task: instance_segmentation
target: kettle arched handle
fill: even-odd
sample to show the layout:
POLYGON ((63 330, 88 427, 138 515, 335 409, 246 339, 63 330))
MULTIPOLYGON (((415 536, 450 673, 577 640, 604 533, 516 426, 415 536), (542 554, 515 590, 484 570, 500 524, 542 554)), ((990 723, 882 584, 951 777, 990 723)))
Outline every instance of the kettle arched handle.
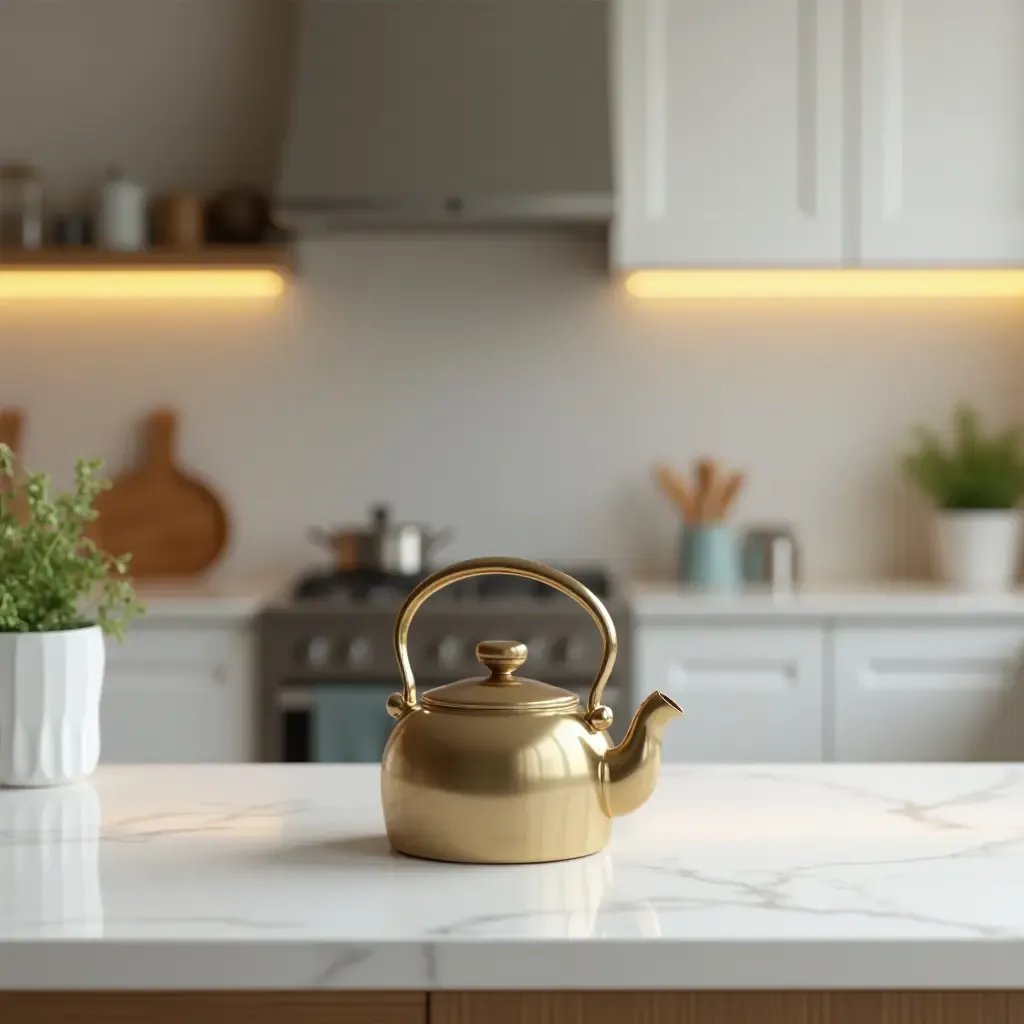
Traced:
POLYGON ((607 729, 612 719, 610 710, 601 704, 602 695, 616 659, 617 641, 614 624, 606 608, 591 591, 569 575, 539 563, 524 559, 510 558, 477 558, 454 563, 421 581, 409 594, 397 616, 394 633, 394 645, 403 687, 403 694, 393 694, 388 701, 388 712, 397 719, 417 705, 415 681, 408 653, 408 636, 412 619, 425 601, 446 586, 471 577, 486 575, 509 575, 523 577, 550 586, 573 600, 587 611, 599 630, 602 640, 602 655, 599 667, 589 693, 586 716, 588 722, 594 729, 607 729))

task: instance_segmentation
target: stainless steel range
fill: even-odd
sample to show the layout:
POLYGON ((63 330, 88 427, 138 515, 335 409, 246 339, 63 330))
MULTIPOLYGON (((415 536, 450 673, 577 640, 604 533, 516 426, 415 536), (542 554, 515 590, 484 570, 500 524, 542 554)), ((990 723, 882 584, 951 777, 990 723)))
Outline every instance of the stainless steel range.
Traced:
MULTIPOLYGON (((403 599, 421 577, 401 577, 367 571, 314 573, 299 579, 291 596, 269 606, 259 620, 259 639, 263 705, 263 758, 269 761, 379 761, 392 724, 384 706, 387 696, 399 688, 393 644, 394 619, 403 599)), ((584 701, 601 655, 601 639, 588 615, 573 602, 545 585, 512 576, 483 576, 455 583, 429 600, 418 613, 410 635, 410 654, 421 691, 460 678, 485 674, 474 656, 478 640, 513 639, 525 642, 530 652, 523 674, 575 691, 584 701)), ((625 602, 619 600, 606 571, 594 566, 563 567, 604 601, 619 630, 619 656, 603 700, 615 711, 618 731, 625 727, 628 702, 629 630, 625 602)))

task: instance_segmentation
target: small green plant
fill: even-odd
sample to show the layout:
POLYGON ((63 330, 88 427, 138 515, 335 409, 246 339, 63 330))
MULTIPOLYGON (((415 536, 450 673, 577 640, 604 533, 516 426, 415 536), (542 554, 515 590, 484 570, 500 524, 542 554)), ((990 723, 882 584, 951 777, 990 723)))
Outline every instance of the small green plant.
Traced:
POLYGON ((16 475, 13 451, 0 443, 0 632, 43 632, 82 628, 94 622, 121 640, 124 626, 143 611, 126 576, 128 558, 116 558, 100 550, 86 534, 89 524, 97 518, 94 501, 110 484, 97 474, 102 461, 81 459, 76 464, 74 490, 51 497, 49 477, 40 473, 27 473, 23 481, 16 475))
POLYGON ((916 448, 903 457, 905 474, 944 510, 963 510, 1011 509, 1024 494, 1024 457, 1021 452, 1021 434, 1014 428, 988 437, 983 433, 977 412, 969 405, 961 404, 954 410, 952 442, 946 445, 932 429, 921 426, 914 428, 916 448))

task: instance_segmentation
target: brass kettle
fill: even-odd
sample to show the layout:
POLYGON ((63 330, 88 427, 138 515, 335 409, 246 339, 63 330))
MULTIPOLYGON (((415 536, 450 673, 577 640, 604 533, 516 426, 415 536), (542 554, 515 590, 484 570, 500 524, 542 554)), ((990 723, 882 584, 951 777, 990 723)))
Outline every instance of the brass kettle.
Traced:
POLYGON ((614 663, 617 645, 614 623, 597 597, 570 576, 537 563, 517 558, 483 558, 456 563, 424 580, 409 594, 396 619, 394 643, 405 692, 388 697, 388 713, 397 720, 384 750, 382 768, 382 801, 388 839, 395 851, 433 860, 478 863, 526 863, 571 859, 599 852, 608 842, 611 818, 638 809, 654 791, 660 764, 662 730, 667 722, 683 712, 672 700, 656 690, 640 705, 622 743, 613 746, 606 735, 613 714, 600 700, 614 663), (413 616, 430 595, 459 580, 486 574, 516 575, 549 585, 585 607, 601 632, 604 652, 584 710, 572 692, 515 674, 527 659, 526 645, 512 641, 485 641, 477 645, 477 656, 490 673, 488 677, 463 680, 432 689, 418 700, 408 650, 408 635, 413 616))

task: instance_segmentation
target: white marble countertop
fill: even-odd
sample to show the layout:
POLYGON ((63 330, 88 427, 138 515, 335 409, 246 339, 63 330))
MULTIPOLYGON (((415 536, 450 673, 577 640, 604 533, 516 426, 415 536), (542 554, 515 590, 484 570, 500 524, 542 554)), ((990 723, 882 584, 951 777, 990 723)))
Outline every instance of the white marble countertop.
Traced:
POLYGON ((669 768, 649 805, 617 823, 610 849, 589 859, 542 866, 486 867, 421 862, 391 854, 383 837, 375 766, 108 767, 80 787, 46 791, 0 790, 0 988, 299 988, 501 989, 506 988, 1013 988, 1024 980, 1024 766, 970 765, 669 768))
POLYGON ((791 592, 774 593, 764 588, 743 589, 731 594, 711 594, 672 583, 630 582, 623 588, 633 614, 639 621, 671 621, 675 619, 875 619, 996 618, 1024 620, 1024 589, 1006 593, 968 593, 934 584, 887 583, 803 586, 791 592))

